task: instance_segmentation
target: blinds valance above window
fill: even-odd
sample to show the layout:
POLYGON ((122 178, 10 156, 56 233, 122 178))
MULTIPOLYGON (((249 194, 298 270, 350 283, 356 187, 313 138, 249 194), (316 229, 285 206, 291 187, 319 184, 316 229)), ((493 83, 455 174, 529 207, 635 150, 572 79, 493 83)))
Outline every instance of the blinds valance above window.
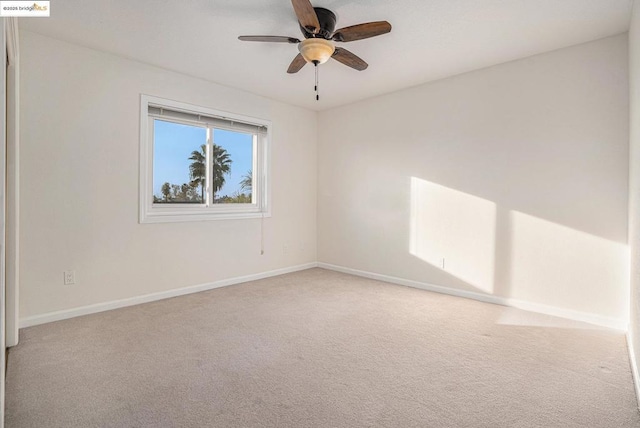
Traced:
POLYGON ((164 107, 149 104, 148 109, 149 116, 162 120, 162 119, 183 121, 216 128, 246 133, 263 135, 267 133, 267 127, 263 125, 244 122, 233 119, 217 116, 202 114, 185 110, 175 110, 164 107))

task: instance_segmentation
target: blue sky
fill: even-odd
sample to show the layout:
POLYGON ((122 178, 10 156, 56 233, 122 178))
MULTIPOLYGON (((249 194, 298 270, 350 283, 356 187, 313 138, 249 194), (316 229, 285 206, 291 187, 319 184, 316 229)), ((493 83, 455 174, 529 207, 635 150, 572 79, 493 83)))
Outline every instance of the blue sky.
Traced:
MULTIPOLYGON (((161 185, 166 182, 179 185, 190 181, 189 172, 189 158, 193 151, 199 151, 201 145, 206 143, 206 129, 198 127, 157 120, 154 120, 154 151, 153 190, 155 195, 161 195, 161 185)), ((227 175, 225 185, 215 196, 233 195, 236 191, 240 191, 240 182, 243 176, 252 169, 253 140, 252 135, 229 131, 216 129, 213 136, 214 143, 226 149, 232 161, 229 174, 227 175)))

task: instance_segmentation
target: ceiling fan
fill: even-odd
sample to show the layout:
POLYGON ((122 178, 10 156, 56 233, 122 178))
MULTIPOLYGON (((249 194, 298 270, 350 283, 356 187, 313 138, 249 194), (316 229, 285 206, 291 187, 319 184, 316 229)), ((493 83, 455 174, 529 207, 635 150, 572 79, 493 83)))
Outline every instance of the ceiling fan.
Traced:
MULTIPOLYGON (((299 54, 293 59, 286 73, 297 73, 308 62, 316 65, 316 92, 318 91, 317 76, 317 65, 322 64, 332 58, 358 71, 364 70, 369 66, 366 62, 351 52, 341 47, 336 47, 334 42, 349 42, 369 38, 391 32, 391 25, 386 21, 371 22, 350 26, 335 30, 336 22, 336 15, 330 10, 319 7, 313 7, 309 0, 291 0, 294 10, 299 22, 300 28, 305 39, 301 41, 297 38, 284 36, 238 36, 241 41, 276 42, 298 44, 299 54)), ((319 99, 318 94, 315 99, 319 99)))

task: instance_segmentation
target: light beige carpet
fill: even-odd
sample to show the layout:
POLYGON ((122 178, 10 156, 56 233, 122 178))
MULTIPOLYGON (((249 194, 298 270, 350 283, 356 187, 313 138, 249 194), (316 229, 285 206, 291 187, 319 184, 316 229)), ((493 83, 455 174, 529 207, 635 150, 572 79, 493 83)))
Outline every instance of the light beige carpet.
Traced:
POLYGON ((388 284, 314 268, 307 271, 21 330, 21 343, 10 351, 7 384, 6 423, 8 427, 521 427, 603 428, 640 427, 624 334, 549 318, 545 319, 502 307, 388 284))

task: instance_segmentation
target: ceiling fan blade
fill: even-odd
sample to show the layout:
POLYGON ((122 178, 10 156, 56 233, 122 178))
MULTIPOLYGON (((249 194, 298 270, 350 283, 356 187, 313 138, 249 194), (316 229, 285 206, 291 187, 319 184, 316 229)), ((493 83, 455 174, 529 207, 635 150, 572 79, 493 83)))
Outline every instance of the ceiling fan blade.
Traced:
POLYGON ((351 52, 343 48, 336 48, 332 58, 350 67, 359 71, 365 70, 368 66, 368 64, 360 58, 351 52))
POLYGON ((320 29, 320 24, 316 13, 314 9, 309 0, 292 0, 292 4, 296 15, 300 24, 307 29, 310 33, 316 34, 320 29))
POLYGON ((284 36, 239 36, 238 39, 244 41, 268 42, 279 42, 297 44, 295 43, 300 43, 300 40, 296 38, 284 36))
POLYGON ((306 61, 301 54, 298 54, 291 63, 287 71, 287 73, 292 74, 297 73, 306 63, 306 61))
POLYGON ((369 38, 388 33, 391 31, 391 24, 386 21, 375 21, 377 22, 372 22, 355 25, 336 30, 332 38, 334 41, 343 42, 347 42, 369 38))

